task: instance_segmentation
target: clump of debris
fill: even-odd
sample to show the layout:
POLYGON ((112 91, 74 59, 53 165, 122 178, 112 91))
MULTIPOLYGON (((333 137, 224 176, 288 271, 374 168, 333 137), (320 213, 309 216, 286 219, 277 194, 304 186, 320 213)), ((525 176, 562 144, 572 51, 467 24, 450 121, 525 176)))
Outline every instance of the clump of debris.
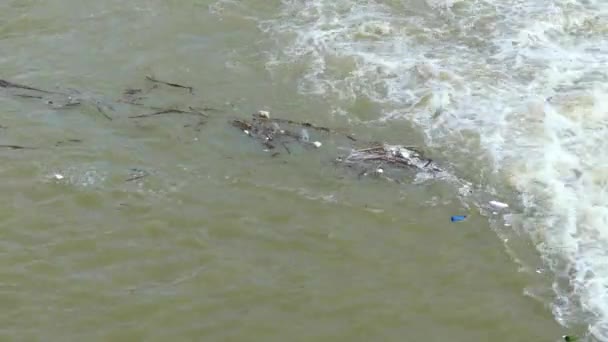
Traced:
MULTIPOLYGON (((240 129, 246 134, 259 142, 269 150, 272 150, 279 146, 283 147, 288 154, 292 154, 288 144, 297 143, 306 148, 320 148, 323 144, 318 141, 311 141, 307 128, 313 129, 329 133, 332 131, 328 128, 316 126, 309 123, 292 121, 293 120, 271 118, 268 111, 261 110, 252 115, 252 120, 238 119, 234 119, 231 124, 240 129), (293 128, 298 126, 302 129, 298 132, 293 128)), ((276 156, 280 153, 276 152, 272 156, 276 156)))
POLYGON ((337 164, 356 170, 359 176, 375 175, 393 181, 399 182, 399 171, 412 171, 423 172, 433 175, 444 171, 430 159, 425 157, 423 152, 414 147, 408 146, 381 144, 361 141, 348 134, 341 133, 328 127, 317 126, 307 122, 299 122, 285 119, 271 118, 268 111, 257 111, 250 120, 240 119, 234 119, 231 124, 261 144, 268 151, 275 150, 272 155, 274 158, 281 153, 276 151, 277 147, 282 147, 287 153, 291 154, 290 146, 295 143, 307 148, 320 148, 324 144, 320 141, 311 141, 308 130, 314 130, 329 135, 342 135, 349 144, 348 148, 350 151, 348 155, 335 158, 337 164), (363 147, 355 148, 354 143, 363 147))
MULTIPOLYGON (((231 119, 230 124, 239 129, 245 134, 259 143, 275 158, 284 152, 291 155, 295 146, 303 150, 317 150, 325 146, 324 142, 327 138, 327 146, 332 146, 349 151, 347 155, 332 158, 335 163, 355 171, 361 176, 373 175, 397 182, 402 179, 404 171, 413 171, 433 176, 444 171, 430 159, 425 157, 423 152, 412 146, 391 145, 374 142, 365 142, 344 131, 316 125, 311 123, 272 117, 267 110, 258 110, 250 119, 238 118, 231 119), (317 140, 311 139, 311 133, 317 140)), ((129 119, 148 119, 169 115, 194 118, 197 122, 184 125, 184 127, 193 127, 197 132, 201 130, 212 112, 221 112, 221 110, 209 107, 199 108, 188 106, 181 108, 162 108, 145 105, 144 101, 149 93, 162 87, 176 88, 186 92, 190 95, 194 95, 194 87, 157 79, 147 75, 146 80, 151 85, 144 89, 126 88, 118 102, 146 112, 127 117, 129 119)), ((120 119, 107 114, 106 110, 114 111, 114 106, 91 95, 72 89, 68 92, 64 91, 48 90, 15 83, 0 79, 0 90, 5 89, 8 95, 35 100, 42 100, 56 109, 70 108, 85 104, 92 104, 107 120, 120 119), (49 97, 60 98, 61 101, 52 102, 49 97), (59 107, 56 103, 64 104, 59 107)), ((0 147, 8 149, 25 149, 36 148, 10 144, 0 145, 0 147)), ((127 181, 143 178, 137 175, 127 181)), ((327 149, 328 153, 333 153, 334 149, 327 149)))
POLYGON ((358 171, 358 176, 374 175, 391 181, 400 182, 399 180, 402 176, 403 171, 412 171, 421 172, 432 176, 444 171, 430 159, 425 157, 423 153, 414 147, 398 145, 378 144, 377 143, 372 146, 358 149, 352 149, 348 155, 336 158, 336 163, 341 164, 358 171))
POLYGON ((417 150, 413 147, 408 147, 397 145, 385 145, 375 146, 367 148, 354 150, 346 157, 339 157, 337 161, 347 164, 355 164, 378 163, 387 167, 404 168, 414 168, 419 170, 439 172, 443 171, 438 166, 434 164, 432 160, 424 157, 422 152, 417 150))

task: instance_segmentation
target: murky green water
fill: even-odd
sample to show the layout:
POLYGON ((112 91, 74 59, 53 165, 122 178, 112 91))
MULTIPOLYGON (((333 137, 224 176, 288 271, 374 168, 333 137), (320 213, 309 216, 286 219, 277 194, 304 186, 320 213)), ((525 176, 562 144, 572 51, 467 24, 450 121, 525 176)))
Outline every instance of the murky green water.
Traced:
MULTIPOLYGON (((254 23, 241 16, 209 14, 210 1, 16 1, 0 3, 0 78, 50 89, 74 88, 91 97, 115 104, 125 87, 144 87, 146 74, 195 87, 194 97, 181 89, 161 88, 147 101, 165 107, 184 105, 219 108, 199 130, 193 129, 197 122, 188 116, 169 116, 135 120, 127 117, 142 112, 135 107, 117 105, 109 122, 91 104, 69 109, 53 109, 43 103, 4 92, 0 96, 0 143, 30 146, 35 150, 0 150, 0 335, 3 340, 86 341, 190 340, 211 341, 554 341, 564 332, 554 320, 546 301, 524 296, 524 289, 543 288, 550 284, 521 271, 485 218, 474 215, 467 221, 452 225, 449 216, 465 212, 452 185, 440 181, 397 185, 377 180, 362 180, 333 165, 332 142, 328 137, 323 150, 272 157, 226 122, 231 116, 245 117, 259 108, 269 109, 272 115, 350 129, 360 136, 376 140, 401 139, 416 145, 422 140, 405 125, 368 126, 331 114, 332 103, 298 94, 294 80, 300 71, 288 68, 271 79, 264 67, 264 50, 272 45, 254 23), (129 182, 134 168, 148 172, 150 176, 129 182), (65 178, 52 179, 57 172, 65 178)), ((279 1, 257 1, 258 16, 271 16, 279 1)), ((363 101, 350 110, 363 118, 377 109, 363 101)))

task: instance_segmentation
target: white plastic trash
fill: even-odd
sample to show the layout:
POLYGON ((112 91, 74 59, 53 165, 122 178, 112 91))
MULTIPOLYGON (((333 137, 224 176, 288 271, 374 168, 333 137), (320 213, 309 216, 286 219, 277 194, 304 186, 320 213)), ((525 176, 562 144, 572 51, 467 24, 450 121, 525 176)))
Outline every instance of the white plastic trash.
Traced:
POLYGON ((504 209, 509 207, 509 205, 505 203, 497 201, 491 200, 493 201, 489 201, 489 204, 493 207, 497 209, 504 209))
POLYGON ((307 142, 310 140, 309 134, 307 130, 306 129, 302 129, 301 131, 300 138, 302 141, 307 142))
POLYGON ((318 141, 314 141, 316 142, 313 142, 313 144, 316 148, 320 148, 322 145, 322 143, 318 141))
POLYGON ((259 110, 257 113, 259 117, 260 117, 264 118, 269 119, 269 112, 264 110, 259 110))

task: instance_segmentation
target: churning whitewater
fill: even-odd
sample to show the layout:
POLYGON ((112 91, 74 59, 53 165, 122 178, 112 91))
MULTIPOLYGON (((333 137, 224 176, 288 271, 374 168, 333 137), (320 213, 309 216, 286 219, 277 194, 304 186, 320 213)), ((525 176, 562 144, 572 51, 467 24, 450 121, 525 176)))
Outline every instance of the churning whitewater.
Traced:
MULTIPOLYGON (((530 235, 543 259, 555 276, 553 310, 557 320, 564 324, 583 321, 598 340, 608 341, 608 151, 608 68, 608 3, 594 0, 519 0, 506 2, 494 0, 360 0, 283 0, 280 17, 259 21, 260 28, 276 41, 277 49, 268 52, 267 68, 271 74, 276 68, 293 67, 302 70, 298 89, 303 93, 337 98, 346 103, 364 98, 380 106, 382 114, 372 121, 408 120, 424 132, 429 145, 446 148, 474 159, 484 156, 493 161, 488 166, 505 184, 500 187, 511 189, 513 198, 521 204, 521 221, 518 227, 530 235)), ((336 108, 336 113, 349 114, 342 108, 336 108)), ((240 4, 223 2, 228 6, 247 6, 240 4)), ((499 184, 484 184, 496 188, 499 184)))

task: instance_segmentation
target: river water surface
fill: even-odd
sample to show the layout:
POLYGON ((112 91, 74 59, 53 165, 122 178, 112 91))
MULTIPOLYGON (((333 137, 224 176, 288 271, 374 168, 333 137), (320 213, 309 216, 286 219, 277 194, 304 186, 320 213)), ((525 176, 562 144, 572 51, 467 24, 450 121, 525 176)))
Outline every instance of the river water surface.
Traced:
POLYGON ((608 341, 607 185, 608 179, 606 78, 608 9, 602 1, 392 0, 250 0, 134 1, 6 0, 0 3, 0 79, 74 95, 83 104, 69 107, 54 95, 19 97, 32 92, 0 88, 0 144, 21 145, 35 149, 0 149, 0 335, 3 340, 93 341, 182 340, 215 341, 559 341, 562 334, 575 334, 591 340, 608 341), (345 130, 363 139, 421 147, 450 175, 436 178, 412 174, 398 184, 373 177, 359 177, 333 163, 341 144, 328 135, 315 136, 324 146, 274 157, 228 122, 233 117, 246 118, 262 108, 271 115, 345 130), (187 115, 164 115, 140 119, 128 118, 146 111, 117 101, 125 89, 150 87, 145 75, 192 86, 194 90, 160 86, 143 99, 149 106, 215 108, 204 122, 187 115), (490 208, 489 199, 509 203, 508 209, 490 208), (450 223, 451 215, 469 215, 464 222, 450 223))

